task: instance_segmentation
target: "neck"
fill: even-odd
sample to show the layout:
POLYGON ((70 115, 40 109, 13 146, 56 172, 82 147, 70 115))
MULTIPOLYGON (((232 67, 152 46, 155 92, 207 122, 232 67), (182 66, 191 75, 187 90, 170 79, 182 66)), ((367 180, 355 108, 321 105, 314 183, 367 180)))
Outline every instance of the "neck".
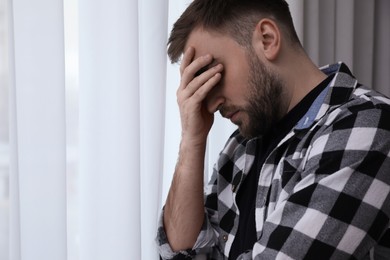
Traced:
POLYGON ((302 53, 293 53, 289 55, 291 57, 286 57, 286 64, 282 70, 282 77, 284 78, 287 85, 287 90, 286 90, 289 94, 289 103, 287 107, 287 112, 291 110, 294 107, 312 90, 324 80, 328 77, 314 64, 306 54, 302 53))

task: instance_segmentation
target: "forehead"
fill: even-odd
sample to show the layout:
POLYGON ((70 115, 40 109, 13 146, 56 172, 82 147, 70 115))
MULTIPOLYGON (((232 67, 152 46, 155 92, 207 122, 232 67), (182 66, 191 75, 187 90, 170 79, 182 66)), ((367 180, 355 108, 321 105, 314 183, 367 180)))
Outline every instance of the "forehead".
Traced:
POLYGON ((212 54, 215 59, 223 59, 223 57, 241 53, 244 53, 244 48, 235 41, 232 37, 225 33, 218 32, 213 30, 204 29, 203 27, 196 27, 190 34, 184 48, 184 52, 188 47, 193 47, 195 50, 195 58, 208 54, 212 54))

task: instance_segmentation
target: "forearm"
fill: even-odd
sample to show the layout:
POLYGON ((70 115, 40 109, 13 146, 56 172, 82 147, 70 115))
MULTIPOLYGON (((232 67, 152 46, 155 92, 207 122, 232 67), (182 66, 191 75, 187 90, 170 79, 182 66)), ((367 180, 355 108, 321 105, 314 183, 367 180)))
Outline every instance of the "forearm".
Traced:
POLYGON ((196 241, 202 226, 204 217, 203 181, 204 161, 206 142, 200 144, 194 145, 183 140, 180 147, 179 158, 176 167, 175 172, 164 210, 164 223, 165 229, 171 248, 175 251, 185 250, 192 248, 196 241))

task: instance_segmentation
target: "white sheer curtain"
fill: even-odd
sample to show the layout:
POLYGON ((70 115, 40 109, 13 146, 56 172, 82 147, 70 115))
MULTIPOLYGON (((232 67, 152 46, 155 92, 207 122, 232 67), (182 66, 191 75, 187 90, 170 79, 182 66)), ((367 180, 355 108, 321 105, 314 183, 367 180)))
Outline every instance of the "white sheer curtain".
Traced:
POLYGON ((10 203, 10 259, 66 259, 66 187, 65 164, 65 135, 64 58, 63 14, 62 0, 39 1, 15 0, 8 6, 12 9, 11 52, 11 78, 12 82, 10 90, 10 203))
MULTIPOLYGON (((64 20, 64 8, 71 0, 0 0, 7 3, 9 22, 9 80, 9 101, 9 224, 9 260, 53 260, 158 259, 154 241, 158 214, 167 194, 175 165, 180 138, 180 124, 175 94, 179 81, 178 65, 169 65, 166 56, 166 40, 172 24, 191 1, 131 0, 78 0, 76 19, 68 18, 64 20), (68 30, 77 29, 76 53, 69 57, 64 44, 67 34, 68 30), (67 69, 78 74, 72 88, 67 88, 67 69), (70 119, 76 119, 75 137, 69 136, 70 119), (76 96, 76 106, 68 100, 70 91, 76 96), (68 28, 64 22, 74 22, 75 28, 68 28)), ((344 59, 364 83, 390 95, 389 80, 390 57, 388 45, 390 40, 389 0, 365 1, 305 0, 291 0, 292 11, 299 35, 309 54, 319 66, 344 59)), ((205 172, 209 173, 226 139, 236 127, 218 116, 210 134, 205 172)))
POLYGON ((73 116, 79 117, 78 144, 79 176, 77 180, 78 206, 77 223, 67 221, 67 203, 66 161, 67 153, 65 125, 66 121, 66 108, 64 30, 63 0, 9 0, 11 49, 10 124, 11 167, 10 174, 10 260, 27 259, 67 259, 67 228, 71 225, 76 225, 77 254, 71 255, 80 259, 158 259, 154 241, 158 212, 161 207, 161 182, 163 174, 163 158, 166 69, 166 47, 168 16, 168 2, 159 0, 141 1, 116 0, 104 1, 80 0, 78 8, 79 50, 78 115, 73 116))
POLYGON ((80 45, 79 53, 80 69, 79 73, 80 83, 80 94, 79 98, 80 110, 80 191, 80 259, 123 259, 136 258, 141 255, 140 230, 141 219, 140 214, 141 209, 140 200, 140 109, 139 71, 138 22, 138 1, 100 1, 80 0, 79 5, 79 13, 80 25, 79 29, 80 45))

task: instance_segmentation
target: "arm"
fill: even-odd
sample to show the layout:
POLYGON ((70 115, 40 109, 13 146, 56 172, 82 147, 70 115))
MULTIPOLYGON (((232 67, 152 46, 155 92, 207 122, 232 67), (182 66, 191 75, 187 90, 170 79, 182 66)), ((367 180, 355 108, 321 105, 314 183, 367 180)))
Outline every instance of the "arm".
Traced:
POLYGON ((189 48, 184 55, 180 70, 181 72, 181 83, 177 91, 177 95, 181 118, 182 128, 182 138, 179 153, 179 158, 176 167, 172 183, 165 206, 163 218, 165 230, 170 245, 173 251, 179 251, 188 249, 193 247, 196 241, 202 226, 204 218, 203 180, 204 160, 207 136, 213 123, 213 111, 209 111, 205 108, 204 101, 207 95, 214 86, 220 81, 221 77, 222 65, 215 66, 198 76, 193 78, 197 71, 209 64, 213 60, 210 55, 200 57, 194 60, 195 52, 193 48, 189 48))

